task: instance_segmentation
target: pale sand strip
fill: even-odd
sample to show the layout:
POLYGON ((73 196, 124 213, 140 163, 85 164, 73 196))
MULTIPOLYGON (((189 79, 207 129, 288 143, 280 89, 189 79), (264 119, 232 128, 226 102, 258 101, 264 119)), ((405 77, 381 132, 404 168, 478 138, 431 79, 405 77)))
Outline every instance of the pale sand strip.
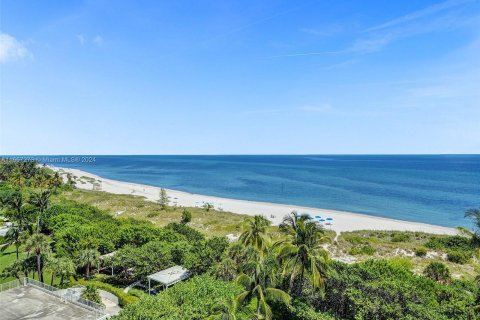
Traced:
MULTIPOLYGON (((194 207, 200 207, 206 202, 213 204, 216 209, 220 209, 224 211, 248 215, 256 215, 260 214, 271 220, 273 224, 277 225, 281 223, 283 217, 292 211, 296 211, 300 213, 306 212, 314 216, 329 217, 333 218, 332 226, 324 226, 328 229, 330 228, 338 233, 343 231, 364 230, 383 230, 416 231, 439 234, 457 234, 457 229, 422 223, 391 219, 361 214, 339 211, 280 204, 223 198, 190 193, 174 190, 166 189, 167 194, 170 198, 170 206, 175 202, 177 206, 194 207)), ((75 169, 52 167, 52 169, 57 170, 61 169, 65 172, 69 172, 79 178, 83 176, 95 179, 101 181, 101 190, 109 193, 118 194, 125 194, 143 196, 152 201, 158 201, 160 188, 151 186, 120 181, 103 178, 85 171, 75 169)), ((77 183, 78 188, 89 190, 93 189, 92 183, 77 183)))

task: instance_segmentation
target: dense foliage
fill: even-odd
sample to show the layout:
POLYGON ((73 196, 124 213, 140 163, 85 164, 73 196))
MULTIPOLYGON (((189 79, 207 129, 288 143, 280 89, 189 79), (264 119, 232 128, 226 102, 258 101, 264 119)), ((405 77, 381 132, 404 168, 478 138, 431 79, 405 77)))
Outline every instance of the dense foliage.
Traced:
MULTIPOLYGON (((14 224, 0 242, 13 249, 16 259, 3 270, 1 277, 35 276, 42 281, 63 286, 82 284, 87 287, 83 297, 100 302, 97 290, 102 289, 117 295, 124 310, 114 319, 284 319, 307 320, 356 319, 480 319, 478 314, 480 298, 477 282, 452 280, 453 274, 445 264, 434 261, 422 268, 423 275, 412 273, 412 261, 404 258, 385 260, 370 260, 361 263, 347 264, 330 260, 324 245, 330 241, 323 229, 311 221, 308 216, 293 213, 285 218, 273 240, 270 233, 270 221, 262 216, 256 216, 246 220, 239 241, 229 243, 225 237, 208 237, 187 225, 192 216, 185 210, 180 223, 171 223, 162 228, 143 220, 115 217, 93 206, 69 200, 65 196, 64 190, 71 188, 54 172, 35 163, 0 159, 0 203, 3 214, 14 224), (123 292, 125 286, 134 283, 144 284, 147 275, 174 265, 182 265, 190 271, 191 278, 153 296, 131 289, 135 295, 123 292)), ((446 253, 448 261, 459 264, 471 261, 478 246, 478 229, 472 237, 420 235, 426 239, 414 252, 419 258, 427 255, 427 248, 446 253)), ((347 251, 356 255, 374 255, 373 239, 347 233, 343 236, 350 246, 347 251)), ((416 238, 409 233, 392 232, 387 235, 390 243, 408 242, 416 238)), ((480 211, 472 210, 467 215, 476 221, 480 221, 480 211)), ((166 193, 162 203, 168 210, 166 193)))
POLYGON ((364 263, 349 265, 341 263, 334 263, 335 271, 327 281, 324 298, 314 295, 307 299, 312 305, 321 310, 331 312, 341 318, 350 319, 471 319, 475 317, 473 310, 475 302, 475 291, 468 291, 456 285, 443 285, 421 276, 415 275, 406 269, 393 266, 386 261, 376 260, 370 260, 364 263))
POLYGON ((212 309, 223 300, 230 298, 241 292, 241 288, 235 284, 226 282, 207 276, 197 276, 186 282, 180 283, 156 296, 149 296, 144 298, 139 302, 130 306, 123 310, 121 314, 113 319, 120 320, 139 320, 160 319, 170 320, 186 319, 197 320, 204 319, 210 315, 212 309))

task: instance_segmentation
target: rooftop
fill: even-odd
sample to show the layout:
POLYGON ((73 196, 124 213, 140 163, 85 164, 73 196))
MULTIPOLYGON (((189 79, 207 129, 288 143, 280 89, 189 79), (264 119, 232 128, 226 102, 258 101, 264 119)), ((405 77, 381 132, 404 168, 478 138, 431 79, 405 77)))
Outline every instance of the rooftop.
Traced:
POLYGON ((53 295, 31 286, 21 286, 19 287, 0 292, 0 307, 2 320, 15 320, 22 319, 51 320, 78 319, 93 320, 99 317, 95 312, 68 302, 64 302, 59 298, 53 295))
POLYGON ((189 274, 188 270, 181 266, 174 266, 169 268, 148 276, 147 278, 151 280, 153 280, 162 284, 168 287, 169 286, 175 283, 183 280, 188 278, 189 274))

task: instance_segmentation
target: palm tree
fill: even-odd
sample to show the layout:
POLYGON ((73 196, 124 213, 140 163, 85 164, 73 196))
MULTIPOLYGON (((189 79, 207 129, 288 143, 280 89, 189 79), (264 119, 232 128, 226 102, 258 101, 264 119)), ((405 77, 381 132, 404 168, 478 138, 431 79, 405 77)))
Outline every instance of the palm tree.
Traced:
POLYGON ((81 267, 85 267, 86 273, 86 277, 89 278, 90 276, 90 270, 92 266, 92 265, 96 264, 99 258, 99 252, 95 249, 86 249, 82 251, 81 251, 78 256, 78 265, 81 267))
POLYGON ((5 245, 0 250, 1 251, 5 251, 9 246, 14 245, 15 245, 16 249, 16 258, 18 261, 19 257, 19 248, 22 242, 22 238, 21 236, 22 234, 19 228, 14 226, 9 229, 6 234, 4 238, 5 240, 5 245))
POLYGON ((220 304, 218 305, 213 308, 212 313, 207 319, 210 320, 218 319, 221 320, 237 320, 238 311, 241 306, 239 302, 236 298, 230 298, 225 300, 220 304))
MULTIPOLYGON (((328 252, 321 246, 328 238, 325 235, 323 229, 315 224, 308 215, 298 215, 297 212, 293 212, 288 216, 286 216, 280 226, 280 230, 287 235, 287 239, 279 242, 275 245, 280 247, 279 251, 278 258, 283 267, 283 275, 289 274, 290 279, 289 288, 291 292, 296 279, 300 278, 301 284, 303 284, 305 273, 309 277, 314 288, 323 288, 324 281, 327 271, 328 252)), ((302 291, 302 285, 299 290, 302 291)))
POLYGON ((42 265, 42 254, 47 254, 51 251, 50 248, 51 241, 49 237, 43 234, 34 234, 27 240, 26 245, 26 249, 29 254, 35 254, 36 258, 38 277, 41 282, 43 282, 42 265))
POLYGON ((262 255, 258 250, 256 254, 252 252, 250 261, 244 266, 245 272, 239 275, 236 280, 236 283, 243 287, 244 291, 235 298, 238 304, 242 304, 247 301, 251 301, 254 297, 256 300, 256 316, 259 318, 270 320, 272 319, 272 311, 267 301, 277 300, 289 305, 291 299, 290 295, 280 289, 275 288, 274 286, 278 280, 276 275, 277 265, 275 257, 267 251, 262 255))
POLYGON ((54 282, 56 277, 60 276, 61 280, 59 284, 63 286, 64 278, 74 274, 75 272, 75 266, 72 260, 66 257, 56 257, 50 254, 47 258, 45 266, 46 269, 52 273, 51 282, 52 286, 54 282))
POLYGON ((51 272, 51 285, 53 285, 54 279, 59 267, 59 262, 57 258, 53 255, 48 255, 45 264, 45 269, 51 272))
POLYGON ((23 214, 24 201, 22 193, 18 190, 15 191, 11 192, 10 192, 3 196, 1 200, 2 206, 6 207, 14 211, 14 220, 16 220, 21 231, 23 230, 23 214))
POLYGON ((446 265, 440 262, 434 261, 433 260, 424 270, 424 276, 431 279, 436 282, 445 283, 449 281, 450 279, 450 271, 446 265))
POLYGON ((66 257, 60 257, 62 258, 58 258, 58 267, 56 271, 56 275, 61 277, 60 278, 60 286, 62 286, 65 278, 75 274, 75 266, 74 262, 70 259, 66 257))
POLYGON ((34 193, 29 200, 30 204, 31 204, 40 210, 40 212, 37 219, 37 233, 39 233, 41 228, 41 220, 45 211, 48 207, 49 203, 49 199, 51 195, 51 193, 49 190, 45 190, 38 193, 34 193))
POLYGON ((270 238, 267 234, 267 230, 271 223, 272 222, 260 215, 257 215, 252 218, 248 219, 245 224, 243 233, 240 235, 239 240, 242 244, 246 246, 250 245, 256 248, 263 254, 263 253, 270 242, 270 238))

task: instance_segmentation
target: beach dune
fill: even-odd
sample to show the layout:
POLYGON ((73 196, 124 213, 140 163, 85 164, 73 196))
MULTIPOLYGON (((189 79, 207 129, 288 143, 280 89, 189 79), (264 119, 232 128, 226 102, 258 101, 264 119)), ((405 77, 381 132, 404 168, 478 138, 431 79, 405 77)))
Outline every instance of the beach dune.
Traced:
MULTIPOLYGON (((221 210, 234 213, 248 215, 262 215, 271 220, 274 225, 280 224, 284 216, 293 211, 301 213, 307 213, 313 216, 320 216, 324 219, 329 218, 334 219, 327 221, 330 225, 325 224, 325 228, 333 230, 338 233, 346 231, 363 230, 382 230, 415 231, 438 234, 458 234, 457 229, 422 223, 392 219, 349 212, 291 205, 233 199, 189 193, 170 189, 166 189, 171 205, 190 207, 200 207, 207 203, 212 204, 216 210, 221 210)), ((80 189, 93 190, 93 178, 102 191, 115 194, 124 194, 142 196, 151 201, 158 201, 160 188, 152 186, 108 179, 77 169, 52 167, 53 170, 69 173, 77 177, 88 177, 82 182, 75 185, 80 189)))

